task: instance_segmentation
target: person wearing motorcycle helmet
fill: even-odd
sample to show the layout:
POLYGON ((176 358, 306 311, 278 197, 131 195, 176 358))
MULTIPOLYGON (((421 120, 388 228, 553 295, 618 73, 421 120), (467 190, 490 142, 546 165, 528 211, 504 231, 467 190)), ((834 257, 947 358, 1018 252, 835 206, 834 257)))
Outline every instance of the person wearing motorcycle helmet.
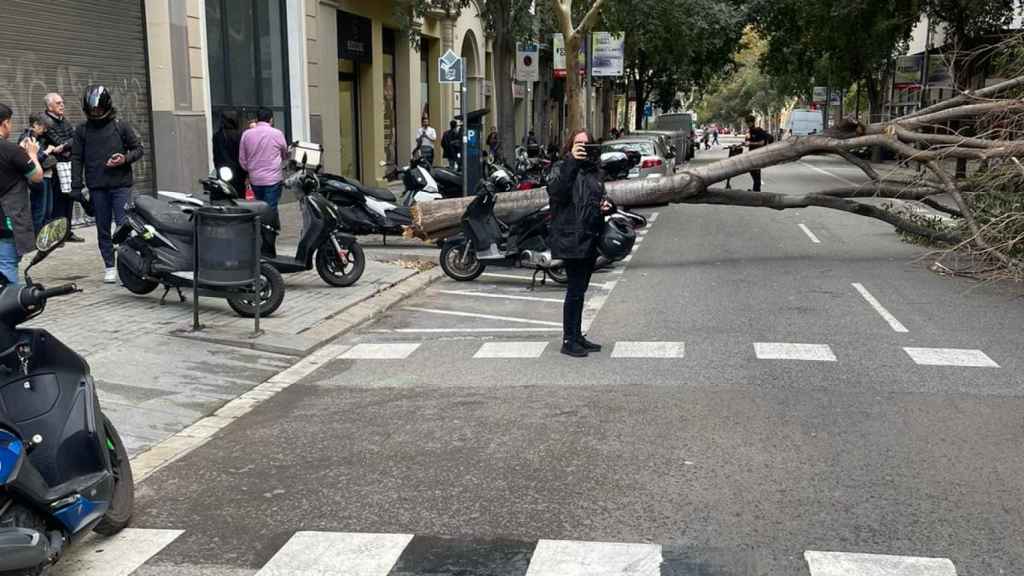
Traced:
POLYGON ((72 196, 82 198, 83 186, 88 188, 97 228, 99 250, 105 266, 104 283, 116 283, 117 277, 111 233, 112 219, 118 226, 125 220, 124 209, 130 198, 134 183, 132 164, 143 157, 143 146, 134 129, 125 121, 118 118, 111 94, 107 88, 99 84, 87 87, 82 98, 82 110, 88 120, 76 127, 72 145, 72 196))
POLYGON ((605 197, 605 191, 598 160, 588 153, 587 145, 594 141, 586 130, 576 130, 568 140, 563 151, 563 159, 553 164, 547 185, 552 216, 548 239, 553 258, 563 260, 568 279, 568 283, 563 308, 563 338, 561 352, 572 357, 582 357, 601 350, 601 346, 586 339, 582 331, 582 319, 585 297, 597 256, 598 241, 604 227, 603 213, 612 209, 605 197))

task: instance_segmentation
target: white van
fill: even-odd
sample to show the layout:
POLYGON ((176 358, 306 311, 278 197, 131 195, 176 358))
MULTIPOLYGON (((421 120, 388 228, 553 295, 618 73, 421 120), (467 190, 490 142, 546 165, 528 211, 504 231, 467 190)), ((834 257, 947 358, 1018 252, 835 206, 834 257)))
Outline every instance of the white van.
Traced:
POLYGON ((819 134, 823 132, 823 117, 821 111, 805 109, 794 109, 790 113, 786 121, 784 128, 787 132, 791 130, 793 135, 808 135, 812 133, 819 134))

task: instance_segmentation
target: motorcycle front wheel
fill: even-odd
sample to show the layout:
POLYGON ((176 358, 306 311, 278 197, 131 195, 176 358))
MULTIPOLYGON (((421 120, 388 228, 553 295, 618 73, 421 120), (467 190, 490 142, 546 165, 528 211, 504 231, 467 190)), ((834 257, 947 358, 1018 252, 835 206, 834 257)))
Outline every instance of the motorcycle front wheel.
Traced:
POLYGON ((485 266, 477 259, 475 251, 465 244, 457 244, 449 243, 442 246, 440 257, 440 264, 446 275, 457 281, 470 281, 475 279, 483 273, 485 266), (465 258, 462 257, 465 250, 465 258))
MULTIPOLYGON (((261 317, 269 317, 279 308, 283 301, 285 292, 285 285, 282 275, 277 270, 267 263, 261 263, 260 270, 260 284, 258 292, 258 298, 260 305, 259 311, 261 317)), ((231 297, 227 299, 228 304, 239 316, 247 318, 254 317, 256 310, 253 296, 248 294, 231 297)))
POLYGON ((322 280, 332 287, 348 287, 355 283, 361 276, 365 268, 365 256, 361 245, 356 242, 347 247, 347 252, 345 256, 339 255, 330 242, 325 242, 318 250, 315 256, 315 267, 322 280))
POLYGON ((94 527, 94 531, 105 536, 111 536, 119 532, 128 525, 133 514, 134 504, 134 480, 127 451, 116 429, 104 414, 102 420, 105 432, 103 436, 104 447, 108 452, 111 462, 114 481, 114 488, 110 507, 99 523, 94 527))

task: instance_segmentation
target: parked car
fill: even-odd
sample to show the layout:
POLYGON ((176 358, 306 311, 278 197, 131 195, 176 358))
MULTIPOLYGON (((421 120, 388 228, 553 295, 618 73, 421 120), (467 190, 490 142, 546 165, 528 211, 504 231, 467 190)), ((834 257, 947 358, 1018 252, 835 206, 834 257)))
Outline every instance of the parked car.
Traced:
POLYGON ((684 140, 685 147, 678 150, 679 157, 685 161, 693 158, 695 153, 695 148, 688 137, 693 129, 693 115, 689 113, 667 113, 658 117, 655 124, 655 129, 659 131, 666 131, 679 132, 687 136, 684 140))
POLYGON ((679 131, 661 130, 644 130, 632 132, 627 137, 631 138, 635 136, 656 135, 663 136, 662 143, 673 156, 673 169, 686 161, 686 152, 689 140, 688 133, 684 133, 679 131))
POLYGON ((602 153, 621 151, 633 151, 641 153, 641 162, 630 171, 628 178, 643 178, 667 176, 672 174, 670 159, 666 157, 670 154, 657 139, 645 138, 627 138, 605 142, 602 147, 602 153))

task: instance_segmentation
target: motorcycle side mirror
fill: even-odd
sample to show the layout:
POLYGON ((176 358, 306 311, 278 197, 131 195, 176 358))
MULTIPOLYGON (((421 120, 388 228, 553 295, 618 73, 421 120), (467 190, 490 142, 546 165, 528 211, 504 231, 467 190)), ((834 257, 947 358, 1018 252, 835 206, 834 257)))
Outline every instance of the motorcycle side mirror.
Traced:
POLYGON ((27 286, 32 284, 29 274, 29 270, 34 266, 42 261, 53 251, 65 242, 70 234, 70 227, 68 218, 56 218, 43 226, 39 231, 36 238, 36 253, 24 273, 27 286))

